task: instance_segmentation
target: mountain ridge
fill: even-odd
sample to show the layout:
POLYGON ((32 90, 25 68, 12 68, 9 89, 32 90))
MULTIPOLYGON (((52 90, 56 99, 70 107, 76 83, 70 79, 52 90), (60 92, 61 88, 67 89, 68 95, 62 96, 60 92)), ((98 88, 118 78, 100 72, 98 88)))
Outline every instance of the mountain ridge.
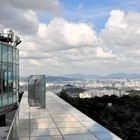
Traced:
POLYGON ((94 74, 89 74, 85 75, 87 74, 83 74, 77 73, 79 74, 72 74, 60 75, 58 76, 62 77, 60 76, 68 78, 77 79, 77 78, 80 79, 87 80, 98 79, 96 80, 101 79, 140 79, 140 74, 132 73, 113 73, 103 76, 98 75, 94 74))
MULTIPOLYGON (((108 75, 102 76, 94 74, 84 74, 77 73, 73 74, 68 74, 62 75, 52 76, 46 75, 46 80, 51 82, 56 81, 66 81, 81 80, 94 80, 109 79, 140 79, 140 74, 132 73, 113 73, 108 75)), ((20 77, 21 82, 22 81, 25 81, 29 79, 26 77, 20 77)))

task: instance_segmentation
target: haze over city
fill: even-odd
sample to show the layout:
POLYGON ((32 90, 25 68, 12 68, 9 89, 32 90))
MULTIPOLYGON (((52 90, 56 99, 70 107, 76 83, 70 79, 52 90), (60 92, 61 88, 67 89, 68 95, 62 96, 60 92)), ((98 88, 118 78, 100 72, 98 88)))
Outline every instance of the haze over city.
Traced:
POLYGON ((62 74, 79 73, 88 74, 92 73, 102 75, 119 72, 134 73, 139 73, 140 69, 140 46, 139 48, 140 40, 140 1, 138 0, 100 0, 55 0, 19 0, 7 0, 1 1, 0 8, 0 32, 3 32, 3 28, 10 28, 20 35, 23 43, 19 46, 20 54, 20 76, 26 76, 32 74, 60 75, 62 74))

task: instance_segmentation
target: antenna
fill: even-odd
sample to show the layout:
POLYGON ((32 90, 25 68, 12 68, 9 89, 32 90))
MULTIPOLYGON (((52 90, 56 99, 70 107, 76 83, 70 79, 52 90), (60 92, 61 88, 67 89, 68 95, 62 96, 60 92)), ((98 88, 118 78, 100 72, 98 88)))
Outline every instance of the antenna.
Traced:
POLYGON ((14 45, 16 48, 18 44, 19 45, 21 42, 20 37, 14 34, 14 32, 10 29, 4 29, 4 33, 0 33, 0 41, 5 42, 9 44, 14 45))

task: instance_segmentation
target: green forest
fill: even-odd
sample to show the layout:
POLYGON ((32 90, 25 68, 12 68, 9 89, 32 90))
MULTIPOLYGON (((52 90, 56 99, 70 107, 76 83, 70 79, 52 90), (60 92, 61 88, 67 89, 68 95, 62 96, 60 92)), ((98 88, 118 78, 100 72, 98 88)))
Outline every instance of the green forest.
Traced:
POLYGON ((130 95, 126 95, 119 97, 115 95, 110 95, 112 96, 105 95, 101 97, 87 98, 78 98, 80 97, 73 98, 69 96, 62 90, 60 94, 59 92, 59 96, 66 101, 85 114, 105 127, 120 137, 124 140, 140 140, 140 96, 138 95, 137 94, 132 96, 132 92, 130 95))

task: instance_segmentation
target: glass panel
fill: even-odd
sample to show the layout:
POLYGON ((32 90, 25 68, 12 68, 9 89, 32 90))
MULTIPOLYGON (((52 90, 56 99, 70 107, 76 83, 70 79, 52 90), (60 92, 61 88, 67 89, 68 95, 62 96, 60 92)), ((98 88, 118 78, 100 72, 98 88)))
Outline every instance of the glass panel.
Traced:
POLYGON ((13 64, 13 91, 16 92, 16 66, 17 65, 13 64))
MULTIPOLYGON (((0 108, 2 105, 2 73, 1 68, 2 64, 0 62, 0 108)), ((1 56, 0 55, 0 57, 1 57, 1 56)))
POLYGON ((13 66, 12 65, 8 65, 8 90, 9 92, 13 92, 13 66))
POLYGON ((13 57, 12 59, 13 55, 12 56, 13 51, 12 53, 13 48, 12 47, 8 47, 8 62, 12 63, 13 59, 12 61, 13 57))
POLYGON ((16 64, 13 64, 13 102, 16 102, 17 100, 17 91, 18 87, 17 82, 17 75, 16 68, 16 64))
POLYGON ((7 64, 2 64, 2 89, 3 93, 8 93, 8 75, 7 64))
POLYGON ((2 78, 2 93, 5 93, 3 94, 2 95, 2 105, 7 105, 8 103, 8 96, 7 98, 8 90, 8 78, 7 80, 8 76, 7 64, 2 64, 2 74, 1 72, 2 78))
POLYGON ((2 105, 2 96, 1 98, 2 95, 0 93, 0 108, 2 105))
POLYGON ((18 91, 19 83, 19 65, 16 65, 16 88, 18 91))
POLYGON ((45 75, 31 75, 28 80, 28 95, 29 99, 28 99, 30 106, 40 106, 41 108, 45 108, 46 106, 46 99, 45 101, 46 97, 45 98, 46 94, 46 80, 45 75))
POLYGON ((17 48, 16 51, 16 64, 19 64, 19 52, 17 48))
POLYGON ((13 63, 16 63, 16 50, 17 49, 13 48, 13 63))
POLYGON ((7 98, 7 94, 2 94, 2 106, 5 105, 9 104, 8 103, 7 100, 8 102, 7 98))
POLYGON ((2 94, 2 69, 1 71, 2 64, 0 62, 0 94, 2 94))
POLYGON ((9 93, 8 98, 9 104, 12 104, 13 102, 13 93, 9 93))
POLYGON ((7 61, 8 56, 7 58, 8 54, 7 52, 9 52, 7 50, 7 46, 6 45, 2 45, 2 60, 3 62, 7 62, 7 61))
MULTIPOLYGON (((18 130, 19 126, 19 123, 18 118, 19 120, 19 116, 18 113, 19 115, 18 111, 17 109, 17 111, 14 118, 9 130, 7 137, 7 139, 5 140, 19 140, 19 128, 18 130)), ((24 139, 24 138, 23 137, 23 139, 24 139)))
POLYGON ((16 102, 17 100, 17 93, 15 91, 13 94, 13 102, 16 102))
POLYGON ((8 65, 8 89, 9 95, 8 100, 9 98, 9 104, 13 102, 13 67, 10 63, 10 65, 8 65))
POLYGON ((1 43, 0 45, 0 62, 1 60, 1 43))

